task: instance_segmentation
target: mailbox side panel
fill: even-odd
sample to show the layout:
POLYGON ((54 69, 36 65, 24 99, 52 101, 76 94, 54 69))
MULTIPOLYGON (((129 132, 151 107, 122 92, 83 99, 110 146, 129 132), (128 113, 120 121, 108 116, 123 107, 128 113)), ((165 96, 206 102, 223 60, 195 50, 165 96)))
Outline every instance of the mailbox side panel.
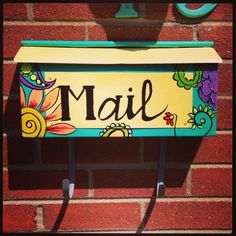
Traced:
POLYGON ((20 64, 20 85, 22 128, 22 137, 146 137, 165 136, 211 136, 216 134, 217 102, 218 73, 216 64, 204 64, 144 65, 70 65, 48 64, 20 64))

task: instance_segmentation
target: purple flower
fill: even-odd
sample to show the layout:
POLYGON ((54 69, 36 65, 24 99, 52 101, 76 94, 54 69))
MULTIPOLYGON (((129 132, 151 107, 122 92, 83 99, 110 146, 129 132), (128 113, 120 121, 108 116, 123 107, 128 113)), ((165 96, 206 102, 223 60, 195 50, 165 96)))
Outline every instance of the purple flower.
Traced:
POLYGON ((207 103, 215 110, 216 110, 217 104, 217 96, 218 76, 217 71, 213 71, 207 70, 203 72, 203 78, 201 82, 199 83, 198 84, 198 94, 199 96, 202 100, 203 101, 207 103))

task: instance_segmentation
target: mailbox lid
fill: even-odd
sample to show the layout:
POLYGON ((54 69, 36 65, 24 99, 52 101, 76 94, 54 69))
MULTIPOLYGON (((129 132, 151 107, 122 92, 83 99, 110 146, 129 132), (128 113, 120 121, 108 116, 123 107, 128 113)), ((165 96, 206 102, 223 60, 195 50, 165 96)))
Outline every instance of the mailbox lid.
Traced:
POLYGON ((68 43, 68 41, 62 41, 50 43, 50 41, 23 41, 22 45, 14 59, 15 62, 20 63, 35 63, 80 64, 178 64, 201 63, 220 63, 223 61, 208 41, 192 42, 185 41, 175 42, 162 42, 156 43, 134 42, 132 48, 132 42, 117 42, 112 44, 109 42, 100 42, 102 43, 74 41, 74 43, 68 43), (114 48, 110 47, 114 44, 114 48))

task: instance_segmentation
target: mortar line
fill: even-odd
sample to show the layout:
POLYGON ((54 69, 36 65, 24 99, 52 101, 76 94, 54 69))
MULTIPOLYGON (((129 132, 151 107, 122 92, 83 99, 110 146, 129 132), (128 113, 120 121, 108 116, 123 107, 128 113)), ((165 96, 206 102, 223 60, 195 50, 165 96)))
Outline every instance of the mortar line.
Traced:
POLYGON ((35 139, 34 142, 35 142, 34 147, 35 145, 34 152, 34 164, 41 165, 42 165, 42 140, 40 139, 35 139))
POLYGON ((36 215, 34 219, 36 226, 36 232, 44 231, 45 230, 44 219, 44 210, 43 205, 38 205, 36 209, 36 215))
POLYGON ((94 191, 93 178, 93 174, 91 170, 89 170, 87 171, 88 175, 88 197, 90 198, 94 198, 94 193, 95 189, 94 191))
POLYGON ((225 100, 232 100, 232 95, 218 95, 218 99, 225 100))
MULTIPOLYGON (((70 202, 72 204, 80 204, 89 203, 93 204, 98 203, 108 203, 106 204, 113 203, 139 203, 139 205, 142 201, 144 203, 148 203, 150 202, 150 198, 118 198, 114 199, 71 199, 70 202)), ((186 197, 178 198, 168 197, 170 198, 164 197, 166 198, 159 198, 158 201, 160 203, 169 202, 167 203, 176 202, 232 202, 232 197, 186 197)), ((44 200, 18 200, 6 199, 3 201, 3 205, 13 205, 11 204, 18 205, 23 205, 21 204, 32 205, 36 206, 39 205, 62 204, 63 200, 55 200, 50 199, 44 200)))
POLYGON ((140 156, 139 154, 140 160, 141 161, 139 162, 144 163, 144 141, 142 137, 140 137, 139 140, 139 152, 140 156))
POLYGON ((84 24, 85 28, 85 40, 87 40, 88 42, 89 38, 89 33, 88 26, 85 22, 84 24))
MULTIPOLYGON (((195 234, 228 234, 232 233, 232 230, 228 229, 210 229, 212 230, 204 229, 191 229, 189 230, 183 229, 167 230, 161 229, 159 230, 145 230, 141 233, 156 234, 169 234, 167 233, 176 234, 184 234, 188 233, 195 234)), ((103 229, 103 230, 86 231, 86 230, 73 231, 67 230, 60 230, 59 234, 68 232, 74 234, 87 234, 85 233, 91 234, 95 234, 93 233, 100 234, 129 234, 133 233, 136 234, 136 231, 130 230, 118 230, 116 231, 112 230, 108 230, 103 229)), ((50 230, 45 230, 45 232, 50 232, 50 230)))
POLYGON ((84 25, 85 22, 88 25, 94 25, 115 26, 168 26, 177 26, 177 25, 185 27, 192 27, 196 25, 211 26, 232 26, 232 21, 206 21, 202 23, 194 22, 195 21, 184 20, 180 22, 172 21, 159 20, 155 20, 143 18, 136 18, 134 22, 133 20, 132 22, 128 19, 121 19, 109 18, 105 19, 101 18, 97 18, 96 21, 90 20, 56 20, 52 21, 44 20, 37 19, 37 21, 31 18, 35 16, 30 16, 31 21, 19 20, 14 21, 6 20, 3 23, 3 25, 72 25, 70 26, 77 25, 84 25))
POLYGON ((192 168, 190 168, 187 175, 186 179, 187 185, 187 196, 192 196, 192 168))
POLYGON ((217 129, 216 134, 221 135, 230 135, 228 134, 232 135, 232 130, 218 130, 217 129))
POLYGON ((215 169, 220 168, 218 169, 226 168, 230 168, 228 169, 232 168, 232 164, 191 164, 191 168, 196 169, 202 168, 209 169, 207 168, 215 169))
POLYGON ((139 10, 138 14, 139 18, 144 19, 145 19, 146 15, 146 4, 144 3, 139 3, 139 10))
MULTIPOLYGON (((123 164, 115 163, 101 164, 97 163, 89 164, 79 164, 76 169, 79 171, 80 170, 92 171, 97 170, 107 170, 105 169, 114 170, 130 170, 134 169, 141 170, 155 170, 156 168, 155 166, 156 162, 151 162, 149 163, 143 163, 131 164, 127 163, 123 164)), ((50 165, 40 164, 40 163, 36 165, 35 164, 31 164, 22 166, 12 165, 8 165, 7 169, 12 171, 16 170, 29 171, 41 171, 54 170, 63 171, 68 169, 66 164, 60 164, 50 165)), ((167 169, 177 169, 184 170, 189 168, 190 165, 193 168, 232 168, 232 164, 222 163, 196 163, 198 164, 193 163, 191 164, 187 162, 186 163, 182 163, 168 162, 166 166, 167 169)))
POLYGON ((25 3, 27 10, 27 18, 29 21, 33 21, 34 19, 34 7, 33 3, 25 3))

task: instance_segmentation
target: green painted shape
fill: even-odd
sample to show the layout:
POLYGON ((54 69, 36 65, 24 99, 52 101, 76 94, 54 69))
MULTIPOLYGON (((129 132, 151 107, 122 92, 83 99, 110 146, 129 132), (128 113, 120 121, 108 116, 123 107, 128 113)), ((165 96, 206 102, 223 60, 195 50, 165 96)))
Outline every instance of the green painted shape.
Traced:
POLYGON ((85 48, 87 47, 98 48, 102 47, 107 48, 119 47, 138 48, 142 47, 155 48, 176 48, 181 47, 179 48, 198 47, 213 47, 215 42, 211 41, 157 41, 159 42, 151 41, 74 41, 52 40, 22 40, 21 42, 21 46, 38 47, 60 47, 85 48))
POLYGON ((115 15, 115 18, 136 18, 138 17, 138 13, 137 12, 133 7, 133 3, 122 3, 119 10, 115 15))
POLYGON ((211 12, 217 5, 218 4, 212 3, 202 4, 204 5, 197 9, 188 9, 186 5, 188 4, 184 3, 179 3, 175 5, 177 6, 176 7, 181 14, 189 18, 198 18, 203 16, 211 12))

